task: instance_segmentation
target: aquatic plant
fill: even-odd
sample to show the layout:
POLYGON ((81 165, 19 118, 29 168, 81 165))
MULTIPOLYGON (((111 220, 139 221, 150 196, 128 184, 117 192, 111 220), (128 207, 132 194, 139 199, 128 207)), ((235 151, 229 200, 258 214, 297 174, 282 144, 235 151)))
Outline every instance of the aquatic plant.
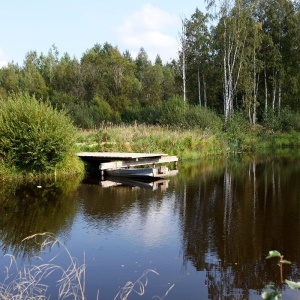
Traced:
MULTIPOLYGON (((285 282, 291 289, 300 289, 300 282, 296 282, 288 280, 287 279, 283 280, 283 265, 286 264, 291 264, 291 262, 287 260, 283 259, 284 257, 279 251, 275 250, 270 250, 266 258, 267 259, 278 257, 279 259, 277 264, 278 264, 280 270, 280 274, 281 282, 285 282)), ((275 286, 271 285, 266 285, 263 290, 262 295, 261 293, 262 299, 273 300, 282 299, 282 293, 275 288, 275 286)))

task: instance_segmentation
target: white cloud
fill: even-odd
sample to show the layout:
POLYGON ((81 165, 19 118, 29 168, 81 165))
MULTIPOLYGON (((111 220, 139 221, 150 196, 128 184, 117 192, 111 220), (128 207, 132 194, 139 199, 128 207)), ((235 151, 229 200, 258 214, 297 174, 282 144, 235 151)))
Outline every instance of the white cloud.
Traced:
POLYGON ((172 58, 176 58, 178 49, 178 45, 176 33, 180 27, 180 18, 169 14, 160 9, 149 4, 142 5, 141 11, 136 11, 125 20, 117 29, 117 31, 122 48, 127 49, 135 58, 141 47, 143 47, 151 60, 154 61, 158 53, 164 62, 168 61, 172 58), (175 34, 171 35, 175 32, 175 34))
POLYGON ((4 67, 8 65, 8 63, 5 59, 5 57, 4 53, 0 47, 0 68, 4 67))

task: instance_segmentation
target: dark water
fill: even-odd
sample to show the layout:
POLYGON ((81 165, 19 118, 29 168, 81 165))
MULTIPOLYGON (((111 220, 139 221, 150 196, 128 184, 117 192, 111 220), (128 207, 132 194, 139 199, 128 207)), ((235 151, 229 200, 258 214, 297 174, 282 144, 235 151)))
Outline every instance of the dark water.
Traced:
MULTIPOLYGON (((293 264, 284 266, 283 278, 300 281, 300 156, 296 151, 278 156, 268 155, 258 158, 250 157, 208 160, 179 167, 179 174, 155 185, 141 183, 134 187, 132 182, 125 184, 118 182, 100 182, 97 178, 86 180, 82 183, 75 179, 53 182, 33 182, 29 185, 7 184, 0 186, 0 272, 1 283, 5 281, 5 269, 10 259, 4 254, 13 254, 19 269, 24 266, 44 263, 55 257, 51 262, 67 268, 70 262, 63 243, 79 265, 86 262, 86 295, 88 299, 105 299, 113 299, 128 280, 134 282, 148 270, 154 270, 157 274, 151 271, 140 280, 144 283, 149 279, 142 298, 133 291, 127 299, 152 299, 156 296, 167 299, 259 299, 264 286, 271 283, 284 294, 282 299, 300 299, 300 292, 289 289, 281 280, 276 258, 265 260, 269 250, 279 250, 293 264), (42 238, 38 237, 22 242, 25 237, 42 232, 50 232, 55 234, 62 244, 46 248, 42 254, 39 250, 42 238)), ((45 279, 51 299, 57 299, 57 285, 54 281, 60 276, 55 274, 45 279)))

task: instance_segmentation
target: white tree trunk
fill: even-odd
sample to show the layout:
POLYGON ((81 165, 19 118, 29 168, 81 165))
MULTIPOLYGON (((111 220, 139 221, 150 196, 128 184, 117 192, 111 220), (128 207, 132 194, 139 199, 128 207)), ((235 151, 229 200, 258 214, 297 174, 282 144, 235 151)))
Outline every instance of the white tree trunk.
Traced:
MULTIPOLYGON (((227 33, 227 25, 225 20, 224 23, 224 55, 223 59, 224 79, 224 113, 225 121, 227 121, 228 117, 233 111, 233 101, 239 78, 242 65, 242 59, 244 51, 244 47, 246 38, 246 36, 243 41, 239 41, 235 36, 234 38, 234 32, 227 33), (238 62, 238 55, 240 55, 240 59, 238 62)), ((237 30, 235 27, 233 30, 237 30)))
POLYGON ((182 20, 182 31, 180 37, 180 43, 182 54, 182 71, 183 89, 183 97, 184 105, 186 102, 186 53, 187 49, 186 42, 186 26, 184 20, 182 20))
POLYGON ((201 87, 200 76, 199 67, 198 70, 198 96, 199 104, 200 108, 202 106, 201 99, 201 87))
POLYGON ((204 74, 203 75, 203 86, 204 100, 204 106, 207 107, 207 100, 206 85, 206 80, 204 74))
POLYGON ((278 94, 278 114, 280 117, 281 108, 281 104, 282 88, 281 82, 279 79, 278 94))
POLYGON ((275 108, 276 96, 276 90, 277 90, 275 78, 273 84, 272 99, 272 107, 273 113, 275 112, 275 108))
POLYGON ((264 85, 265 99, 265 113, 267 113, 268 105, 268 93, 267 80, 267 76, 266 65, 264 68, 264 83, 265 87, 264 85))

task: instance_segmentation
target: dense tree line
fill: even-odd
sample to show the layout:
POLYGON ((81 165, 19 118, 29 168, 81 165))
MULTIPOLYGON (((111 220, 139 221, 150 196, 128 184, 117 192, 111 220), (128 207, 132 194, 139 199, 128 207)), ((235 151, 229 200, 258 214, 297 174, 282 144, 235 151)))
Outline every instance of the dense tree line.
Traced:
POLYGON ((168 103, 172 103, 171 108, 200 107, 214 110, 226 120, 234 111, 243 111, 251 124, 262 122, 268 116, 278 116, 285 110, 289 108, 296 112, 300 110, 299 96, 300 70, 300 9, 298 1, 288 0, 209 0, 206 14, 197 9, 191 17, 182 20, 182 30, 180 34, 180 49, 178 57, 164 64, 158 54, 155 62, 151 62, 145 50, 142 47, 134 60, 128 50, 121 54, 119 50, 108 43, 95 45, 84 53, 80 59, 72 58, 66 53, 61 56, 54 44, 47 55, 33 51, 27 53, 22 66, 12 62, 0 70, 0 96, 5 99, 9 94, 24 91, 43 99, 48 99, 54 107, 67 109, 77 125, 85 128, 98 126, 103 120, 115 123, 135 121, 149 123, 159 122, 162 110, 168 103))

